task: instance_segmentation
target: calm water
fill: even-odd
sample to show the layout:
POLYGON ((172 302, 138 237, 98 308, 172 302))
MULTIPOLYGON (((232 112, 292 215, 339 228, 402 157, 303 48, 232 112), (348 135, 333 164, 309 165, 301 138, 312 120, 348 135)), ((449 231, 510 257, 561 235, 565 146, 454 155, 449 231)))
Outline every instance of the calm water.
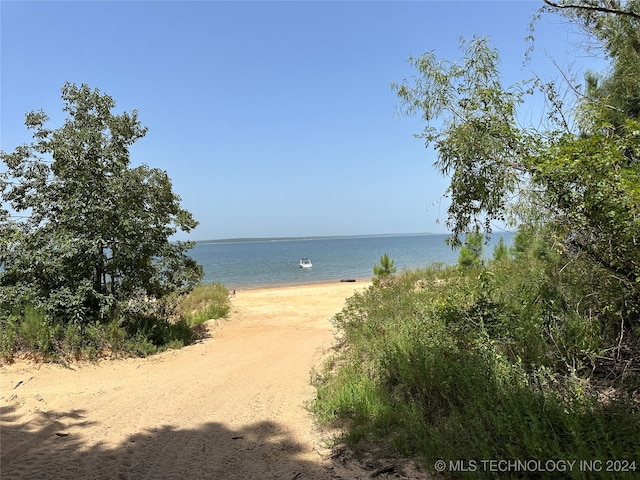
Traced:
MULTIPOLYGON (((444 243, 447 235, 407 235, 403 236, 376 236, 247 241, 229 241, 198 243, 188 254, 204 267, 205 275, 202 283, 220 283, 231 289, 273 286, 306 284, 347 279, 370 279, 373 275, 373 267, 384 253, 388 253, 398 270, 418 268, 436 262, 455 264, 459 254, 444 243), (298 266, 299 258, 310 258, 313 264, 312 269, 303 269, 298 266)), ((499 236, 495 234, 490 244, 484 248, 489 256, 499 236)), ((506 243, 511 244, 512 234, 503 234, 506 243)))

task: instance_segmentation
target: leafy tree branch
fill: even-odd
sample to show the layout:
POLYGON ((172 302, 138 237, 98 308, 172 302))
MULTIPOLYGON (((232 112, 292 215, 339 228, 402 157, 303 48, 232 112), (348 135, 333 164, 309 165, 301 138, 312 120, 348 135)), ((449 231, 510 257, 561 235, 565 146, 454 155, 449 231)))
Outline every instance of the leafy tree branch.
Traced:
POLYGON ((9 207, 2 211, 0 230, 3 240, 0 262, 4 269, 0 273, 0 314, 7 315, 31 305, 44 312, 52 321, 81 323, 110 320, 121 311, 139 302, 151 308, 168 296, 188 292, 202 277, 202 269, 184 253, 192 246, 189 242, 171 242, 171 237, 178 231, 188 232, 198 224, 180 205, 180 198, 173 193, 171 182, 166 172, 143 165, 131 168, 129 147, 146 134, 147 129, 141 125, 136 111, 114 114, 115 102, 111 97, 87 86, 67 83, 61 89, 67 118, 60 128, 50 129, 45 126, 49 119, 43 111, 29 112, 25 118, 25 126, 34 133, 32 144, 18 146, 12 153, 1 152, 0 157, 7 170, 0 174, 2 205, 9 207), (9 217, 8 208, 17 214, 9 217))

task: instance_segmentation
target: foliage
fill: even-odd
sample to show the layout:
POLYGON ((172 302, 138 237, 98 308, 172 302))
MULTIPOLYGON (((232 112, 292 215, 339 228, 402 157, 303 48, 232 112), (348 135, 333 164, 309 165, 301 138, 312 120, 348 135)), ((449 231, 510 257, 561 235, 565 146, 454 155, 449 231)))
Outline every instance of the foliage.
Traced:
POLYGON ((124 356, 145 356, 170 348, 179 348, 192 343, 198 338, 197 325, 209 319, 226 317, 230 309, 228 291, 222 285, 200 285, 187 295, 169 298, 151 307, 148 302, 131 303, 126 310, 115 315, 116 319, 109 322, 76 323, 50 322, 44 313, 29 306, 0 320, 0 356, 10 358, 16 355, 35 355, 39 358, 55 360, 78 359, 89 359, 94 360, 105 357, 124 356))
POLYGON ((202 277, 202 268, 186 255, 191 243, 169 240, 178 231, 188 232, 197 225, 190 213, 183 209, 166 172, 143 165, 131 167, 129 148, 148 131, 141 125, 136 111, 113 114, 115 103, 111 97, 87 86, 67 83, 62 87, 63 110, 67 115, 61 128, 47 128, 48 117, 41 111, 27 113, 25 123, 34 138, 30 144, 17 147, 12 153, 0 153, 5 170, 0 173, 0 191, 2 198, 0 217, 0 318, 3 329, 1 346, 3 355, 29 350, 55 356, 97 356, 121 351, 147 354, 171 344, 185 344, 193 340, 194 334, 184 320, 174 321, 178 299, 190 291, 202 277))
POLYGON ((219 284, 211 285, 198 285, 188 295, 181 299, 179 308, 180 316, 186 320, 189 325, 198 325, 208 320, 226 317, 230 311, 229 292, 225 287, 219 284))
POLYGON ((438 60, 432 52, 409 60, 420 74, 413 81, 394 85, 405 114, 421 113, 427 125, 420 136, 437 149, 436 167, 450 178, 451 205, 447 224, 452 230, 451 243, 459 246, 461 234, 483 228, 489 233, 492 220, 516 220, 525 228, 548 228, 550 240, 539 254, 559 254, 565 256, 565 262, 582 271, 600 272, 598 277, 581 279, 593 289, 584 294, 597 313, 604 315, 612 329, 618 328, 620 337, 633 333, 640 322, 640 189, 640 22, 639 4, 635 0, 623 3, 587 1, 548 3, 547 10, 559 9, 601 45, 611 60, 612 70, 604 75, 588 74, 585 92, 571 85, 578 95, 573 110, 567 111, 556 83, 539 80, 506 87, 501 84, 498 53, 482 38, 462 42, 463 60, 457 63, 438 60), (516 122, 517 108, 538 87, 548 100, 550 117, 557 120, 553 130, 525 129, 516 122), (572 131, 570 118, 574 118, 579 131, 572 131))
POLYGON ((640 321, 640 236, 640 4, 635 0, 624 2, 549 2, 545 10, 560 11, 579 26, 592 38, 599 42, 611 61, 611 70, 603 74, 589 72, 586 78, 586 87, 575 114, 581 131, 567 132, 531 159, 531 174, 537 184, 544 186, 546 194, 540 199, 541 206, 550 213, 560 248, 572 258, 581 257, 587 259, 600 274, 598 282, 593 282, 592 297, 607 298, 607 302, 594 306, 594 310, 620 324, 620 334, 631 333, 640 321))
POLYGON ((380 285, 384 286, 386 283, 392 279, 396 272, 396 268, 393 261, 386 252, 380 257, 379 264, 374 265, 373 272, 375 276, 372 280, 374 285, 380 285))
POLYGON ((27 113, 25 124, 33 133, 33 143, 16 147, 14 152, 0 155, 6 170, 0 174, 3 211, 1 226, 0 273, 0 317, 16 311, 25 316, 29 305, 44 314, 49 325, 108 323, 117 319, 118 314, 143 303, 146 310, 153 310, 169 296, 188 292, 201 278, 203 269, 184 253, 192 246, 187 242, 173 242, 168 239, 178 231, 188 232, 198 224, 181 206, 166 172, 143 165, 130 167, 129 147, 147 133, 138 120, 137 112, 113 114, 115 103, 112 98, 86 86, 66 83, 61 90, 67 117, 62 127, 51 130, 44 125, 49 118, 41 111, 27 113))
MULTIPOLYGON (((326 422, 342 428, 348 441, 374 440, 404 454, 417 455, 431 468, 437 459, 563 459, 570 460, 626 458, 635 460, 640 449, 638 339, 640 324, 640 116, 640 4, 636 1, 546 1, 545 11, 561 11, 600 44, 611 59, 612 71, 602 74, 588 73, 585 90, 569 85, 578 96, 575 102, 563 102, 558 83, 536 80, 505 88, 501 82, 498 53, 482 38, 462 42, 463 60, 457 63, 437 59, 432 52, 409 60, 419 73, 413 81, 394 85, 405 114, 420 113, 427 126, 419 136, 436 147, 438 171, 451 179, 448 191, 452 200, 447 223, 452 232, 451 243, 458 246, 464 233, 490 231, 492 220, 517 220, 520 224, 511 249, 499 244, 492 262, 480 264, 476 239, 468 237, 460 255, 460 268, 435 267, 401 275, 387 289, 372 288, 351 298, 334 320, 340 336, 340 347, 318 379, 315 412, 326 422), (518 105, 538 87, 548 100, 552 130, 525 129, 516 123, 518 105)), ((569 478, 609 478, 610 472, 574 470, 562 473, 569 478)), ((557 472, 518 472, 517 478, 556 478, 557 472)), ((493 472, 476 471, 472 475, 492 478, 493 472)))
MULTIPOLYGON (((400 453, 421 458, 429 469, 437 459, 579 459, 634 458, 640 441, 637 405, 623 393, 603 404, 598 398, 597 375, 593 373, 593 361, 615 338, 609 337, 602 324, 584 308, 581 286, 564 280, 576 274, 560 267, 561 258, 521 252, 519 258, 489 262, 484 271, 435 266, 421 271, 405 272, 385 289, 372 288, 349 299, 345 308, 333 318, 340 335, 340 347, 317 378, 317 399, 313 407, 320 420, 343 428, 347 440, 356 447, 359 440, 372 440, 400 453)), ((530 249, 537 249, 544 238, 541 234, 530 243, 530 249)), ((583 473, 576 470, 567 476, 580 479, 583 473)), ((607 478, 603 471, 591 478, 607 478)), ((475 472, 479 475, 491 476, 491 472, 475 472)), ((540 478, 540 472, 533 472, 532 478, 540 478)))
POLYGON ((640 279, 640 248, 636 248, 640 241, 640 121, 629 120, 621 130, 620 135, 613 136, 594 134, 581 138, 566 136, 542 155, 535 159, 534 178, 546 186, 545 200, 549 209, 554 211, 554 223, 566 249, 586 255, 595 262, 608 270, 632 290, 638 290, 637 283, 640 279))
POLYGON ((498 261, 505 260, 509 258, 509 252, 507 247, 502 237, 499 238, 498 244, 494 247, 493 256, 493 260, 498 261))
POLYGON ((614 129, 623 126, 627 119, 640 120, 640 43, 640 3, 636 0, 609 2, 577 0, 577 1, 555 3, 549 2, 542 10, 548 12, 560 12, 581 28, 589 37, 595 39, 611 59, 612 67, 610 74, 599 74, 595 72, 589 72, 586 78, 586 90, 581 102, 581 109, 586 118, 581 123, 584 131, 593 131, 591 123, 605 122, 614 129))
POLYGON ((475 37, 472 41, 460 40, 464 58, 460 63, 441 61, 431 52, 408 60, 420 74, 411 86, 406 80, 401 84, 394 84, 394 88, 402 103, 402 112, 410 116, 420 112, 426 124, 424 131, 417 136, 425 139, 427 144, 433 144, 438 153, 436 168, 444 175, 451 178, 447 193, 452 197, 446 225, 452 230, 452 243, 459 246, 462 233, 483 227, 489 233, 492 219, 506 220, 510 213, 509 198, 521 183, 523 170, 522 157, 531 147, 532 139, 518 128, 516 119, 517 107, 532 90, 527 81, 505 89, 501 82, 498 51, 490 47, 487 38, 475 37))
POLYGON ((480 266, 482 262, 482 256, 484 236, 478 232, 467 233, 465 241, 459 252, 458 265, 463 268, 471 268, 480 266))

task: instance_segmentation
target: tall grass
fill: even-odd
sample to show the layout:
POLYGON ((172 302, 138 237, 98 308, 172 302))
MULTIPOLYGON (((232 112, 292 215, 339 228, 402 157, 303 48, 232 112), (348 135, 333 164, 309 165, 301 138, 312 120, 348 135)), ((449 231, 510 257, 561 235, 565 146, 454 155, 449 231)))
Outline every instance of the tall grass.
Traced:
POLYGON ((230 311, 229 292, 224 286, 218 284, 200 285, 195 287, 194 290, 181 300, 179 309, 183 318, 192 326, 200 324, 208 320, 226 317, 230 311))
POLYGON ((0 318, 0 356, 7 358, 18 356, 28 356, 49 360, 88 359, 93 360, 105 357, 122 356, 146 356, 171 348, 180 348, 194 342, 198 337, 194 327, 210 319, 226 317, 230 308, 228 292, 222 285, 205 285, 196 287, 190 294, 180 298, 170 298, 157 303, 139 302, 141 306, 133 305, 122 306, 108 321, 85 323, 78 321, 61 322, 51 320, 44 312, 29 305, 5 318, 0 318))
MULTIPOLYGON (((421 458, 428 468, 438 459, 586 460, 626 459, 640 461, 640 419, 638 405, 622 394, 615 400, 600 402, 589 381, 590 365, 607 343, 599 320, 583 315, 578 306, 581 297, 559 283, 558 270, 548 258, 527 258, 503 260, 469 269, 437 267, 405 273, 383 288, 375 287, 354 296, 333 320, 341 336, 340 347, 318 377, 314 410, 322 422, 343 427, 346 440, 357 446, 359 440, 373 441, 396 451, 421 458)), ((577 470, 565 473, 572 478, 609 478, 610 472, 581 472, 577 470)), ((518 477, 546 478, 547 472, 518 473, 518 477)), ((475 471, 472 476, 491 476, 495 473, 475 471)))

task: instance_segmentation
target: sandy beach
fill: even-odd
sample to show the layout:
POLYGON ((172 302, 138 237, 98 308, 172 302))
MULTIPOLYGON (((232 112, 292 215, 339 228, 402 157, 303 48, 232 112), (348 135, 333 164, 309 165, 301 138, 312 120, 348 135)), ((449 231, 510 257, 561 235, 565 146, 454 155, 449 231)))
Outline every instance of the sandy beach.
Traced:
MULTIPOLYGON (((319 432, 305 406, 315 397, 309 374, 334 342, 330 318, 342 308, 347 297, 368 285, 360 282, 237 291, 232 300, 232 312, 228 319, 206 322, 208 337, 193 346, 142 359, 108 360, 96 364, 80 363, 65 366, 21 361, 0 367, 1 382, 0 473, 3 479, 276 479, 340 479, 368 477, 377 465, 360 465, 337 458, 327 447, 326 432, 319 432)), ((376 478, 387 478, 383 471, 376 478)))

